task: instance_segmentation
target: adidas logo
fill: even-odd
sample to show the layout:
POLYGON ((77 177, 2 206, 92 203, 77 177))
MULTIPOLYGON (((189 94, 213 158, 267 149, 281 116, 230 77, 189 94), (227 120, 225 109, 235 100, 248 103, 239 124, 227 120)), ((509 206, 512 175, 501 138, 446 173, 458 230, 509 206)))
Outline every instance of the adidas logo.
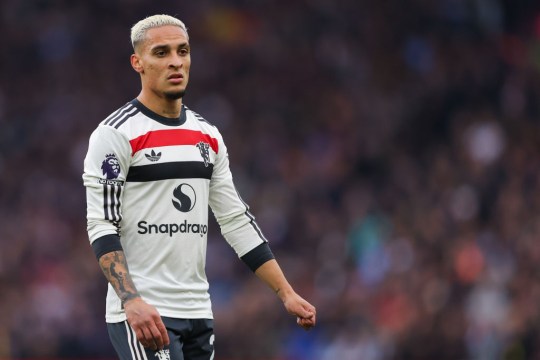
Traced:
POLYGON ((146 158, 151 161, 154 162, 158 161, 161 157, 161 152, 160 152, 156 154, 154 150, 152 150, 150 156, 149 154, 145 154, 146 158))

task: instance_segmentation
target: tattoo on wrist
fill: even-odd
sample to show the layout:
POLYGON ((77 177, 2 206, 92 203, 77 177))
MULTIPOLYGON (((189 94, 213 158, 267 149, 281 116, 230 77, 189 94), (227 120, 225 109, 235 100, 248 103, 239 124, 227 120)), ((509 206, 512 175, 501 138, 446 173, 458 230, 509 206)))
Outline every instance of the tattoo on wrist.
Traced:
POLYGON ((123 305, 126 302, 132 299, 140 297, 140 296, 129 274, 126 260, 122 251, 114 251, 101 257, 99 262, 106 278, 115 290, 123 305))
POLYGON ((137 293, 126 292, 128 293, 123 294, 123 296, 121 299, 122 306, 128 301, 136 298, 140 298, 141 297, 139 293, 135 292, 137 293))

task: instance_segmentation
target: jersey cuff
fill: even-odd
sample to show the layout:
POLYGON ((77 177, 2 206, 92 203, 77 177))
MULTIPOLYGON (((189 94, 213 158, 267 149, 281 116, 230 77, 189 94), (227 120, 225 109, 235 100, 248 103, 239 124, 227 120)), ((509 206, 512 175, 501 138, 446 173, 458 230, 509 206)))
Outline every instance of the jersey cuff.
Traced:
POLYGON ((123 251, 119 235, 113 234, 108 234, 110 235, 105 235, 95 240, 92 244, 92 248, 97 259, 99 260, 101 256, 114 251, 123 251))
POLYGON ((241 260, 254 272, 262 265, 266 262, 275 258, 267 242, 264 242, 253 249, 241 257, 241 260))

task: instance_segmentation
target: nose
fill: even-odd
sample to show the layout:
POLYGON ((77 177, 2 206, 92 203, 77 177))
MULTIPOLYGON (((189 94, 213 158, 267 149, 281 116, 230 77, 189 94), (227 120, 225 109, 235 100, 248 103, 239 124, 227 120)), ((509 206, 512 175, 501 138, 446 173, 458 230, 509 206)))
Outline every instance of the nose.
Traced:
POLYGON ((169 66, 171 68, 181 68, 183 65, 183 60, 181 56, 177 54, 173 54, 173 55, 171 58, 171 60, 169 66))

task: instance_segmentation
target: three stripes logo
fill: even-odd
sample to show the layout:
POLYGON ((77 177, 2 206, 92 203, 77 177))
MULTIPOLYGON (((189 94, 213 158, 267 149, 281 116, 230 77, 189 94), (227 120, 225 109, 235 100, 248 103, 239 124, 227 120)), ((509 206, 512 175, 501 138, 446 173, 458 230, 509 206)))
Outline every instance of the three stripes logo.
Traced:
POLYGON ((104 122, 105 125, 111 126, 117 129, 129 119, 141 111, 132 104, 128 103, 109 116, 104 122))
POLYGON ((121 196, 123 181, 115 180, 110 180, 100 179, 99 183, 103 185, 103 190, 104 218, 110 221, 117 226, 122 219, 121 208, 121 196))
POLYGON ((151 150, 150 156, 149 154, 145 154, 145 157, 152 162, 156 162, 160 160, 161 156, 161 152, 160 152, 156 154, 154 150, 151 150))

